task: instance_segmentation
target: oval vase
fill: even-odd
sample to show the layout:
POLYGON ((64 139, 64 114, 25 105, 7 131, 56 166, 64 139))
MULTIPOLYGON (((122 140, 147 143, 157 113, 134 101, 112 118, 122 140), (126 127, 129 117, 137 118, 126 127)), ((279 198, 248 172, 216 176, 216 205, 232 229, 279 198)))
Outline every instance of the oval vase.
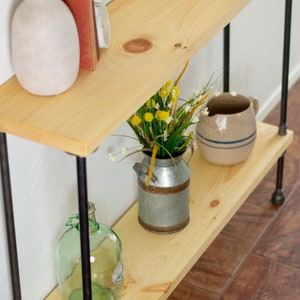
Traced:
POLYGON ((44 96, 55 95, 62 93, 72 86, 77 77, 79 66, 79 42, 77 28, 72 13, 63 1, 59 0, 24 0, 18 7, 13 16, 11 32, 11 47, 12 61, 15 73, 18 80, 25 90, 33 94, 44 96))
POLYGON ((162 159, 156 158, 151 181, 149 185, 146 185, 151 158, 151 156, 144 154, 143 162, 133 165, 138 177, 138 219, 141 226, 149 231, 156 233, 165 234, 176 232, 182 230, 189 222, 189 201, 190 179, 190 170, 184 160, 182 155, 172 158, 162 159))

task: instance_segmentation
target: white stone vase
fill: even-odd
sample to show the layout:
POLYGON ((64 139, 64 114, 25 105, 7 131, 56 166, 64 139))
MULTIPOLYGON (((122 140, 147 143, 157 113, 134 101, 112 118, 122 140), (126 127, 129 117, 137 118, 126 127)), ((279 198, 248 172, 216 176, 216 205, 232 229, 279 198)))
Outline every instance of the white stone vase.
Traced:
POLYGON ((11 47, 12 61, 15 73, 18 80, 25 90, 33 94, 44 96, 56 95, 65 91, 71 87, 77 78, 79 67, 79 41, 77 29, 72 13, 64 2, 60 0, 23 0, 15 12, 12 20, 11 37, 11 47))

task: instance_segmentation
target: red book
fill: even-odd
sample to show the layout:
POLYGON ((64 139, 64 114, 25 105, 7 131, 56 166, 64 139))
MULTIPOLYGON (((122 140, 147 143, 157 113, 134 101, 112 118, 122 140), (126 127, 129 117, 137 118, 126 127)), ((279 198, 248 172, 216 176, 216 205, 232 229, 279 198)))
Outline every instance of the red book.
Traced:
POLYGON ((74 17, 77 27, 79 37, 80 49, 80 68, 83 69, 91 70, 91 71, 96 69, 97 62, 100 57, 100 50, 99 50, 97 34, 95 20, 95 13, 93 4, 93 0, 64 0, 64 1, 71 11, 74 17))

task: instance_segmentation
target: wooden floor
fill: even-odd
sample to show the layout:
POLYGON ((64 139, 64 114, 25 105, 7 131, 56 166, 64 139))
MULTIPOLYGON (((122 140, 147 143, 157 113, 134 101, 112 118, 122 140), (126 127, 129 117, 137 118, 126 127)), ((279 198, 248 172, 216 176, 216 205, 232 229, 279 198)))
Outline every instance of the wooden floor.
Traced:
MULTIPOLYGON (((296 300, 300 298, 300 173, 300 80, 290 90, 289 94, 288 117, 288 127, 293 130, 295 134, 294 141, 288 150, 285 157, 284 185, 285 203, 278 207, 271 205, 270 196, 274 190, 277 165, 272 169, 261 183, 255 190, 224 229, 191 270, 168 299, 173 300, 203 300, 217 299, 246 300, 250 299, 265 300, 296 300)), ((270 114, 264 121, 277 125, 279 121, 279 105, 270 114)))

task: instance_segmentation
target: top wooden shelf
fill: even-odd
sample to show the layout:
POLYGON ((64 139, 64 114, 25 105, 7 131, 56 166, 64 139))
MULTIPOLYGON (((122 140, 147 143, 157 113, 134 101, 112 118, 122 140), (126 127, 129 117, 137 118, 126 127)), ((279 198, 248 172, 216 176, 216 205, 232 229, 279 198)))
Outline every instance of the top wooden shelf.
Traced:
POLYGON ((25 91, 14 77, 0 87, 0 131, 14 135, 84 157, 88 156, 92 152, 127 119, 134 110, 143 103, 168 79, 172 76, 207 43, 217 33, 225 26, 248 4, 250 0, 150 0, 114 0, 108 7, 110 17, 112 42, 110 48, 101 52, 101 57, 96 70, 91 72, 81 70, 73 87, 61 95, 50 97, 40 97, 32 95, 25 91))

